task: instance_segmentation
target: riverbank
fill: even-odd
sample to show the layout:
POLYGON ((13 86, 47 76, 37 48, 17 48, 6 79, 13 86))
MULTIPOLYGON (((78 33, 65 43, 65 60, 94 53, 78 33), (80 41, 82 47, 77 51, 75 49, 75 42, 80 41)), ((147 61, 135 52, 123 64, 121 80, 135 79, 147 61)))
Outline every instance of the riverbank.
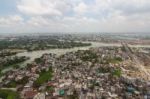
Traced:
MULTIPOLYGON (((21 64, 21 67, 25 67, 27 64, 33 62, 31 61, 35 61, 33 60, 40 57, 44 54, 47 53, 53 53, 59 56, 59 55, 66 54, 64 53, 80 50, 88 50, 89 48, 96 47, 118 47, 122 46, 121 43, 108 43, 94 42, 83 42, 86 43, 91 43, 91 46, 81 47, 68 48, 62 49, 54 49, 44 50, 32 51, 30 52, 26 51, 16 54, 18 56, 23 56, 30 57, 30 59, 26 61, 21 64)), ((150 45, 128 45, 131 47, 138 48, 142 48, 140 47, 145 48, 150 48, 150 45)), ((13 68, 8 68, 2 71, 3 73, 8 71, 12 69, 13 68)))

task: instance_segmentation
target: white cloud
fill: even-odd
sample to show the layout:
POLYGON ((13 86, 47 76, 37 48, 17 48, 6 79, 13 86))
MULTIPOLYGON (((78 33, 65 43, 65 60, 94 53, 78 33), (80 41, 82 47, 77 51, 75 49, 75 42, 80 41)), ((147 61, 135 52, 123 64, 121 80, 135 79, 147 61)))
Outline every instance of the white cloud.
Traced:
POLYGON ((135 31, 150 31, 149 27, 150 23, 150 0, 93 0, 92 3, 88 3, 88 0, 18 0, 17 7, 18 9, 21 13, 23 17, 25 16, 29 19, 24 19, 19 16, 13 15, 11 15, 5 18, 6 17, 0 17, 0 26, 7 26, 11 27, 12 25, 16 27, 13 29, 17 30, 18 27, 20 31, 22 30, 25 31, 54 32, 71 32, 75 31, 80 32, 80 31, 85 32, 89 32, 93 31, 96 32, 101 31, 108 32, 135 31), (17 25, 18 25, 19 23, 20 27, 16 26, 17 25))
POLYGON ((120 13, 125 15, 140 14, 138 15, 146 13, 150 13, 150 0, 95 0, 95 4, 93 5, 93 9, 97 12, 95 13, 100 13, 104 11, 106 12, 104 13, 110 13, 110 14, 114 12, 115 11, 120 12, 120 13))
POLYGON ((123 12, 122 13, 130 15, 130 14, 133 15, 131 14, 136 14, 149 13, 150 11, 150 1, 148 0, 127 0, 129 1, 125 0, 114 0, 115 3, 114 4, 112 7, 114 7, 115 10, 119 10, 123 12))
POLYGON ((5 27, 9 26, 7 27, 12 26, 12 27, 15 26, 20 26, 18 25, 23 24, 23 18, 21 16, 17 15, 12 15, 10 16, 4 17, 0 17, 0 25, 1 27, 5 27))
POLYGON ((64 14, 69 9, 71 5, 65 0, 20 0, 20 2, 18 2, 17 8, 23 13, 29 15, 45 15, 56 16, 60 16, 64 14))
POLYGON ((88 6, 83 2, 79 3, 76 7, 75 5, 74 11, 78 14, 85 14, 88 10, 88 6))
POLYGON ((31 19, 27 21, 27 24, 33 26, 38 26, 36 27, 40 26, 38 27, 42 26, 46 26, 49 25, 49 22, 45 19, 42 17, 32 17, 31 19))

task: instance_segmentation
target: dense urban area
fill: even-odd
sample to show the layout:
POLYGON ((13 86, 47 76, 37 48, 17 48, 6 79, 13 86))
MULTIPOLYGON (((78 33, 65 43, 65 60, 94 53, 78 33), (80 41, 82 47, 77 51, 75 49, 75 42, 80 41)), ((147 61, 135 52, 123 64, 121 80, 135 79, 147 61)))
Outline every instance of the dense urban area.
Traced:
POLYGON ((48 35, 50 34, 41 35, 43 34, 31 35, 4 35, 0 36, 0 99, 150 99, 150 39, 150 35, 142 36, 138 34, 133 35, 127 34, 113 34, 109 33, 101 34, 93 34, 54 34, 48 35), (32 58, 26 55, 18 55, 21 53, 27 53, 31 54, 39 51, 40 56, 41 57, 34 57, 34 60, 30 62, 26 62, 32 58), (63 50, 64 52, 59 55, 58 50, 63 50), (40 52, 47 50, 50 51, 45 53, 40 53, 40 52), (96 44, 95 46, 92 44, 96 44))

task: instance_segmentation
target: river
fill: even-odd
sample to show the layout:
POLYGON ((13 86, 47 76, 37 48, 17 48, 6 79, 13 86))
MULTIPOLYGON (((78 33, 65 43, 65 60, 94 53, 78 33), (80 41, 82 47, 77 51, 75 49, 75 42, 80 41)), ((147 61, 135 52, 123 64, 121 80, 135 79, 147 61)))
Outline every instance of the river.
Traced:
MULTIPOLYGON (((17 56, 23 56, 30 57, 30 59, 22 63, 21 66, 22 67, 26 66, 27 63, 32 63, 30 62, 34 61, 35 58, 38 58, 42 56, 43 54, 48 53, 53 53, 59 55, 65 54, 66 52, 70 52, 80 50, 86 50, 92 47, 107 47, 112 46, 113 48, 113 46, 117 47, 121 46, 121 44, 115 43, 105 43, 93 42, 89 42, 93 45, 85 47, 79 47, 64 49, 56 49, 42 50, 29 52, 25 51, 25 52, 18 53, 17 56)), ((150 45, 130 45, 130 47, 145 47, 150 48, 150 45)), ((12 69, 12 67, 10 67, 8 68, 3 70, 2 72, 4 72, 8 71, 12 69)))

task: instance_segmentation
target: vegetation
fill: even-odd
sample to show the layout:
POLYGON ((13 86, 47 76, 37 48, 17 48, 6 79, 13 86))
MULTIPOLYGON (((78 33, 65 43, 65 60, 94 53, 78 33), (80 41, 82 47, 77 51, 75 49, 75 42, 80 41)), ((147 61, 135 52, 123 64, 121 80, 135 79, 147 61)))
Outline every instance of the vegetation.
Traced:
POLYGON ((3 61, 1 61, 1 62, 0 66, 1 64, 0 68, 1 70, 7 67, 14 66, 16 69, 17 66, 16 65, 23 62, 27 60, 28 58, 24 56, 20 57, 15 56, 14 58, 7 58, 3 61))
POLYGON ((118 63, 124 60, 121 59, 123 58, 117 57, 113 57, 115 58, 111 58, 106 61, 109 63, 118 63))
POLYGON ((15 80, 11 80, 6 86, 5 84, 6 87, 10 88, 14 88, 18 85, 17 84, 15 80))
POLYGON ((96 61, 98 57, 99 56, 95 55, 97 54, 89 50, 85 51, 83 55, 81 57, 82 60, 85 61, 90 61, 95 60, 96 61))
POLYGON ((4 75, 3 74, 0 69, 0 77, 4 75))
POLYGON ((49 81, 50 79, 51 81, 52 73, 52 68, 48 68, 50 69, 47 71, 45 70, 41 71, 39 75, 40 75, 38 79, 34 82, 34 87, 38 87, 42 85, 44 83, 49 81))
POLYGON ((43 63, 43 62, 42 58, 36 58, 34 61, 38 64, 43 63))
POLYGON ((122 73, 121 70, 122 69, 115 69, 112 73, 113 77, 114 76, 120 77, 122 73))
POLYGON ((18 54, 16 53, 18 52, 13 52, 9 51, 3 52, 3 50, 0 54, 0 57, 10 56, 18 54))
POLYGON ((12 66, 16 69, 20 68, 21 67, 17 64, 17 65, 12 66))
POLYGON ((71 41, 66 41, 68 40, 61 41, 57 38, 55 38, 55 39, 51 37, 41 38, 29 38, 31 37, 25 38, 26 37, 22 38, 19 38, 12 41, 6 40, 1 40, 0 43, 0 50, 7 49, 24 49, 28 51, 41 50, 47 49, 62 48, 69 48, 78 47, 85 46, 89 46, 92 44, 90 43, 86 43, 71 41))
POLYGON ((6 85, 4 86, 10 88, 14 88, 18 85, 25 85, 28 81, 28 77, 23 77, 22 79, 17 81, 13 80, 12 80, 6 85))
POLYGON ((55 89, 51 86, 47 86, 46 89, 46 91, 50 91, 49 92, 54 90, 55 89))
POLYGON ((20 99, 20 97, 18 93, 13 91, 9 90, 0 89, 0 98, 5 99, 20 99))
POLYGON ((112 70, 108 67, 101 67, 97 69, 97 72, 100 73, 108 73, 112 70))

